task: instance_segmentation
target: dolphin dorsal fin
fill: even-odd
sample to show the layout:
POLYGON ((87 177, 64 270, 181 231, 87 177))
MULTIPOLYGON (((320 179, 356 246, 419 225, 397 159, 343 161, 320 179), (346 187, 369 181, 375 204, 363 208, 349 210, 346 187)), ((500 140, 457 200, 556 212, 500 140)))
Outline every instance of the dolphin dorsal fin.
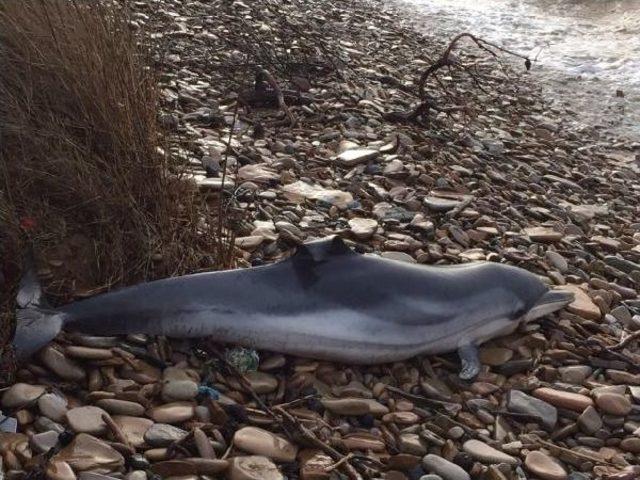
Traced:
POLYGON ((316 266, 331 259, 349 256, 356 255, 343 241, 339 236, 333 236, 299 245, 294 255, 290 258, 299 281, 304 288, 310 288, 318 281, 319 275, 316 266))
POLYGON ((309 262, 318 263, 326 261, 331 258, 335 257, 351 255, 357 255, 344 242, 340 237, 336 235, 302 244, 297 249, 293 259, 298 258, 301 260, 309 262))

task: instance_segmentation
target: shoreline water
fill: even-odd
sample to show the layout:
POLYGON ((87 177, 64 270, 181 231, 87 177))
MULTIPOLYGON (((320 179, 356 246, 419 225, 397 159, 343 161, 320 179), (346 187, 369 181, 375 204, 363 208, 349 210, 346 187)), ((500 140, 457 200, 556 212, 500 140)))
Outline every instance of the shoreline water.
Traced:
POLYGON ((640 139, 640 3, 631 1, 601 2, 591 0, 578 2, 568 0, 559 2, 537 1, 490 0, 481 2, 466 0, 404 0, 400 2, 418 25, 423 21, 429 31, 435 31, 444 36, 452 36, 461 31, 468 31, 535 59, 530 74, 531 80, 542 85, 547 96, 555 102, 568 107, 578 114, 577 122, 594 128, 611 138, 625 139, 638 143, 640 139))

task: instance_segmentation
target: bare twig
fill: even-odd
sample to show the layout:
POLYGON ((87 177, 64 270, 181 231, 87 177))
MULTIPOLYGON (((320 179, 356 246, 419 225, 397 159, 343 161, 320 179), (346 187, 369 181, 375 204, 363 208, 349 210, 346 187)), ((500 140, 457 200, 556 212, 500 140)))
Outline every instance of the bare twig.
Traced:
POLYGON ((619 350, 623 348, 633 341, 640 338, 640 331, 636 331, 626 337, 617 344, 613 346, 608 348, 608 350, 613 351, 619 350))
POLYGON ((314 399, 319 398, 319 394, 311 394, 300 398, 293 400, 289 402, 279 404, 274 406, 273 408, 289 408, 297 406, 302 404, 311 399, 314 399))
POLYGON ((325 472, 330 472, 338 468, 353 458, 353 453, 349 453, 349 454, 345 456, 332 465, 325 468, 325 472))
POLYGON ((299 422, 288 412, 281 408, 276 408, 277 412, 283 417, 283 425, 290 438, 299 438, 306 443, 324 452, 343 467, 349 477, 355 480, 359 478, 358 473, 349 462, 345 455, 336 450, 319 439, 306 427, 299 422))
POLYGON ((287 404, 271 408, 264 403, 253 389, 244 375, 234 365, 230 363, 218 349, 209 342, 206 349, 211 353, 229 369, 239 380, 244 387, 263 410, 272 417, 277 424, 281 426, 289 438, 293 440, 301 439, 311 445, 323 451, 341 465, 344 464, 344 468, 349 477, 355 480, 360 477, 353 467, 349 464, 348 459, 344 460, 345 456, 320 440, 305 426, 283 408, 287 404))
MULTIPOLYGON (((563 330, 563 334, 570 339, 576 344, 581 344, 591 349, 592 355, 599 355, 605 353, 609 356, 627 364, 627 369, 634 371, 639 371, 640 367, 634 359, 629 357, 623 353, 617 351, 625 346, 636 338, 635 332, 624 339, 618 344, 611 347, 604 345, 604 341, 600 339, 596 336, 592 335, 587 331, 583 332, 583 336, 576 336, 567 331, 563 330)), ((558 326, 549 321, 541 321, 542 325, 552 328, 556 328, 558 326)), ((581 329, 580 325, 574 324, 573 327, 577 330, 581 329)))
POLYGON ((561 447, 550 442, 545 441, 539 438, 535 439, 539 444, 548 448, 552 450, 556 450, 563 453, 579 458, 593 462, 597 464, 610 465, 614 465, 610 462, 602 459, 602 458, 582 453, 562 447, 561 447))
POLYGON ((443 408, 449 413, 457 413, 461 408, 460 404, 426 398, 422 396, 409 393, 392 386, 386 385, 385 389, 413 402, 433 408, 443 408))
MULTIPOLYGON (((440 57, 430 66, 423 73, 420 78, 418 84, 418 94, 421 99, 426 97, 425 86, 428 79, 431 75, 441 68, 447 66, 453 66, 460 63, 456 58, 452 58, 452 51, 460 40, 464 38, 469 38, 481 49, 489 53, 495 58, 498 58, 492 48, 525 60, 525 66, 529 69, 531 62, 528 57, 500 46, 496 44, 475 36, 467 32, 463 32, 452 39, 448 46, 440 57)), ((477 80, 474 76, 474 81, 478 84, 477 80)), ((464 69, 468 72, 470 70, 464 69)))
POLYGON ((183 445, 184 445, 193 438, 194 434, 194 430, 193 429, 188 432, 189 433, 181 438, 172 442, 167 448, 167 458, 173 458, 176 454, 178 450, 182 450, 183 445))
POLYGON ((228 238, 225 234, 224 224, 223 220, 227 218, 229 204, 224 199, 224 195, 227 177, 229 155, 232 149, 231 144, 238 117, 239 102, 235 102, 234 111, 232 123, 230 127, 225 153, 222 176, 221 183, 220 196, 218 206, 218 220, 216 240, 218 244, 216 251, 219 257, 218 264, 228 267, 231 259, 234 245, 234 237, 228 238), (225 239, 227 243, 225 246, 225 239))
POLYGON ((120 428, 111 417, 110 415, 106 414, 102 414, 102 419, 106 424, 109 429, 116 439, 126 447, 130 454, 134 454, 135 450, 126 437, 123 432, 120 428))
POLYGON ((383 117, 389 121, 406 122, 413 122, 417 121, 419 117, 428 117, 429 111, 432 110, 450 115, 451 113, 464 110, 466 108, 460 106, 448 107, 443 108, 438 106, 433 99, 430 98, 419 103, 413 110, 407 112, 397 111, 386 112, 383 117))
POLYGON ((472 203, 475 197, 471 196, 464 200, 459 204, 452 210, 448 212, 447 211, 446 217, 450 219, 454 218, 458 215, 472 203))
POLYGON ((277 97, 279 108, 282 109, 285 114, 289 120, 291 128, 296 125, 297 121, 296 117, 292 114, 284 99, 282 91, 272 74, 264 68, 259 68, 256 77, 256 83, 264 80, 269 84, 274 91, 277 97))

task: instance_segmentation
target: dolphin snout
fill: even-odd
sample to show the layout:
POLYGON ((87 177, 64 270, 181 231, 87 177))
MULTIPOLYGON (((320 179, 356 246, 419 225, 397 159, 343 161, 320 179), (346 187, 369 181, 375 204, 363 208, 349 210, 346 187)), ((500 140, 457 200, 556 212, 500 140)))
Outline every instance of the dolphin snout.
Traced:
POLYGON ((530 310, 525 314, 524 319, 526 321, 530 321, 544 316, 563 308, 574 300, 574 295, 572 292, 561 290, 549 290, 542 295, 542 296, 530 310))

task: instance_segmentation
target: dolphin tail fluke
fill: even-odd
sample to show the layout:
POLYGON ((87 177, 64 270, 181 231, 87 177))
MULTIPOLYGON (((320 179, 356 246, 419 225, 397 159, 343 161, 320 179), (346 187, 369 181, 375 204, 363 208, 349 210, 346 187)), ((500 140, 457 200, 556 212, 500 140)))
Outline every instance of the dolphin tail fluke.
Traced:
POLYGON ((65 315, 51 308, 44 297, 43 292, 31 260, 28 260, 26 272, 21 281, 17 299, 18 309, 16 313, 16 328, 13 343, 16 355, 19 360, 25 359, 46 345, 57 336, 63 325, 65 315))
POLYGON ((29 308, 19 309, 16 314, 16 330, 13 341, 13 344, 16 356, 19 360, 24 360, 45 346, 55 338, 61 330, 64 323, 64 314, 56 311, 42 309, 35 307, 27 307, 29 308))

